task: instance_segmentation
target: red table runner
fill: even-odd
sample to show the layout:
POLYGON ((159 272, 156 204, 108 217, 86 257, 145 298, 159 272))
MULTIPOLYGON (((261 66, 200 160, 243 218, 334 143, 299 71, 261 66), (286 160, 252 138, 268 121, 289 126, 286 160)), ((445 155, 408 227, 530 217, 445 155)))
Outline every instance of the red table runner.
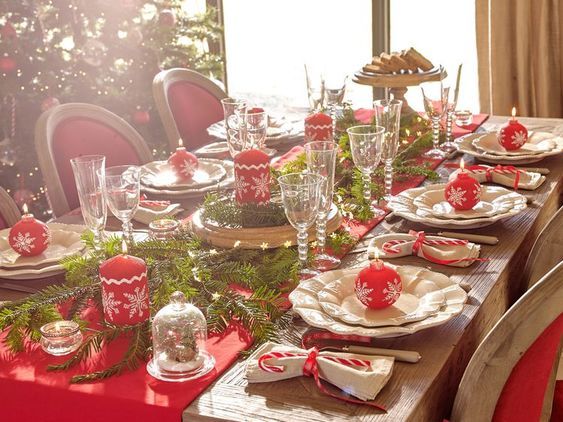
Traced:
MULTIPOLYGON (((74 375, 103 368, 118 361, 124 350, 124 345, 118 340, 88 362, 81 364, 72 370, 61 372, 46 372, 45 366, 62 362, 65 358, 49 356, 40 349, 39 345, 28 343, 24 353, 13 355, 8 352, 4 344, 5 332, 0 334, 0 394, 3 398, 0 410, 1 420, 6 422, 34 420, 60 422, 80 420, 86 418, 92 421, 155 421, 159 422, 180 421, 183 410, 237 359, 239 352, 250 347, 252 342, 243 329, 234 327, 222 336, 210 336, 207 342, 207 349, 216 359, 215 370, 202 379, 183 383, 169 383, 158 381, 147 374, 144 364, 133 371, 125 371, 122 375, 91 383, 70 385, 69 380, 74 375)), ((380 222, 382 218, 375 218, 367 222, 345 221, 352 234, 361 238, 380 222)), ((417 186, 424 180, 423 176, 395 182, 393 188, 394 193, 417 186)), ((455 128, 454 133, 459 136, 473 131, 487 119, 487 115, 476 115, 469 129, 455 128)), ((279 162, 286 162, 302 152, 302 147, 294 147, 279 162)), ((369 110, 358 110, 357 117, 369 121, 373 115, 369 110)), ((430 165, 433 169, 439 165, 440 160, 432 160, 430 165)), ((92 321, 98 320, 96 316, 91 316, 92 321)))

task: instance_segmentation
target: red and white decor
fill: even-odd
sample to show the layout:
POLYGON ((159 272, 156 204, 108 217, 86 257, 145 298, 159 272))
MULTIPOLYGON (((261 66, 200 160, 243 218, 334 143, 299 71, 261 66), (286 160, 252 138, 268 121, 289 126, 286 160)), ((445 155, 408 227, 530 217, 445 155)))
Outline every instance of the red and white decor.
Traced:
POLYGON ((333 123, 331 117, 323 113, 316 113, 309 116, 305 119, 304 138, 305 142, 316 141, 324 141, 333 139, 333 123))
POLYGON ((50 230, 46 224, 34 218, 33 214, 27 212, 27 205, 23 205, 24 214, 21 219, 11 229, 9 233, 9 243, 12 249, 22 256, 30 257, 38 255, 44 252, 47 248, 51 240, 50 230))
POLYGON ((199 164, 197 157, 192 153, 188 151, 183 146, 182 141, 180 138, 179 146, 176 150, 168 159, 168 163, 174 171, 179 180, 190 180, 193 176, 198 168, 199 164))
POLYGON ((99 266, 99 273, 102 284, 102 297, 105 321, 118 325, 130 325, 139 323, 148 319, 150 315, 149 304, 149 292, 147 280, 147 268, 145 263, 142 259, 127 254, 127 250, 124 242, 123 253, 105 261, 99 266))
POLYGON ((516 119, 516 109, 514 106, 512 109, 512 119, 504 126, 500 130, 498 136, 498 141, 502 147, 503 147, 507 150, 516 150, 521 148, 528 140, 528 132, 525 126, 520 123, 516 119))
POLYGON ((270 200, 270 164, 268 155, 262 151, 255 149, 251 149, 238 153, 234 159, 235 187, 235 193, 236 199, 239 204, 253 204, 264 205, 270 200))
POLYGON ((474 178, 469 175, 468 172, 464 171, 464 164, 462 159, 460 166, 461 171, 457 175, 456 177, 447 183, 444 192, 445 198, 452 207, 457 210, 471 210, 480 201, 481 195, 481 184, 474 178))
POLYGON ((355 292, 358 299, 366 306, 371 309, 381 309, 390 306, 399 299, 402 289, 402 283, 401 278, 397 272, 392 268, 384 264, 380 259, 376 258, 369 266, 360 271, 355 280, 355 292))

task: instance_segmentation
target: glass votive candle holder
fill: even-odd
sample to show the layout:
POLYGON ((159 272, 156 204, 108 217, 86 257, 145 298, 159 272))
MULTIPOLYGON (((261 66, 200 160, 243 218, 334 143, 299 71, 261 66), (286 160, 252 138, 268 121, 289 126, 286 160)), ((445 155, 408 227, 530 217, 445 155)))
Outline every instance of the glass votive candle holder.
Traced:
POLYGON ((458 110, 454 112, 454 120, 456 125, 459 126, 467 126, 471 124, 473 115, 471 111, 469 110, 458 110))
POLYGON ((47 353, 56 356, 61 356, 69 354, 78 349, 82 342, 83 338, 79 325, 73 321, 57 321, 55 322, 47 323, 40 328, 41 336, 40 344, 43 350, 47 353))
POLYGON ((179 226, 179 222, 175 220, 169 219, 159 219, 152 221, 149 225, 150 235, 152 239, 159 240, 167 240, 172 238, 176 233, 179 226))

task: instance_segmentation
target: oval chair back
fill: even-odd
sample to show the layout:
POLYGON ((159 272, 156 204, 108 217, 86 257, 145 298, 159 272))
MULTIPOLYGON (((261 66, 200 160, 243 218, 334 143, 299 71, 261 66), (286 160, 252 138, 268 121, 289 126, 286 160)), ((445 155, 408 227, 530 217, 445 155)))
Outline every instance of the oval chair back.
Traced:
POLYGON ((106 155, 106 167, 127 164, 137 165, 146 163, 152 160, 152 155, 146 143, 136 130, 120 117, 99 106, 79 103, 68 103, 50 109, 43 113, 37 121, 35 133, 35 144, 39 164, 45 183, 50 204, 55 216, 60 216, 80 206, 70 159, 84 155, 106 155))
POLYGON ((188 69, 176 68, 162 71, 155 76, 153 83, 153 94, 155 102, 166 132, 171 152, 178 146, 179 139, 182 139, 184 146, 191 151, 208 143, 211 138, 207 133, 207 128, 212 124, 223 119, 223 110, 220 100, 227 97, 224 90, 210 79, 199 73, 188 69))
POLYGON ((21 218, 21 214, 16 204, 9 194, 2 188, 0 186, 0 229, 8 228, 14 225, 21 218))
POLYGON ((561 352, 561 341, 563 334, 563 261, 548 272, 539 282, 534 285, 506 312, 478 346, 465 371, 456 396, 451 417, 451 422, 547 421, 551 412, 557 369, 561 352))

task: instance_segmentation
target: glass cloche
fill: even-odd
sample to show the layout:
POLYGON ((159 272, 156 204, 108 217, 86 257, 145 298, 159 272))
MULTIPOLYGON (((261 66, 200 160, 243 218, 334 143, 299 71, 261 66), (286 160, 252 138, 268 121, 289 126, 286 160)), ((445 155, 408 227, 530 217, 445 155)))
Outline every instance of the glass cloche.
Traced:
POLYGON ((180 382, 198 378, 206 374, 213 369, 215 362, 214 358, 205 350, 205 343, 207 339, 207 329, 205 317, 200 310, 193 305, 186 302, 186 298, 182 292, 176 291, 171 295, 170 304, 162 308, 155 316, 152 323, 153 357, 147 365, 147 371, 154 377, 163 381, 180 382))

